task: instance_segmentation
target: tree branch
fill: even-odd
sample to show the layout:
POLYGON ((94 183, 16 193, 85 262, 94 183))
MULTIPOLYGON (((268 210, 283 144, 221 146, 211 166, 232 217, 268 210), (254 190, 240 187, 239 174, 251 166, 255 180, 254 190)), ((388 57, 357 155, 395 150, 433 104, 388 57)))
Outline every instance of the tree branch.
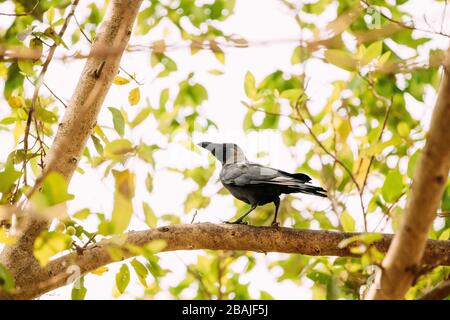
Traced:
MULTIPOLYGON (((95 126, 98 114, 114 78, 117 74, 121 57, 128 43, 132 28, 142 0, 114 0, 109 3, 108 11, 92 45, 91 52, 96 52, 105 47, 114 48, 118 54, 105 56, 95 55, 89 57, 82 72, 77 86, 60 123, 53 143, 45 159, 45 168, 28 195, 29 196, 38 189, 41 182, 48 173, 54 171, 60 173, 69 181, 77 167, 78 163, 92 130, 95 126)), ((34 282, 41 269, 33 254, 34 241, 39 234, 48 227, 49 222, 46 218, 34 213, 32 207, 27 205, 21 214, 17 228, 20 233, 16 235, 18 239, 13 245, 5 247, 0 256, 0 262, 7 267, 15 279, 17 287, 26 287, 34 282)))
POLYGON ((450 48, 444 63, 444 70, 440 88, 425 146, 418 161, 415 171, 413 181, 399 229, 383 262, 383 271, 378 274, 376 282, 368 292, 367 299, 402 299, 414 280, 425 248, 428 233, 436 216, 444 188, 448 178, 450 166, 450 111, 450 48))
POLYGON ((439 283, 438 285, 426 293, 421 297, 420 296, 419 300, 442 300, 449 296, 450 294, 450 277, 448 277, 448 278, 439 283))
MULTIPOLYGON (((195 224, 173 225, 148 230, 129 232, 123 243, 119 246, 116 241, 104 240, 89 246, 81 254, 71 253, 52 261, 35 276, 35 280, 32 284, 10 293, 0 291, 0 299, 24 299, 33 298, 59 287, 69 284, 72 274, 67 270, 72 270, 71 266, 77 266, 80 272, 80 276, 107 264, 114 262, 109 253, 108 247, 114 246, 123 250, 123 258, 126 259, 136 255, 127 249, 130 245, 143 246, 153 240, 161 239, 166 241, 166 246, 163 251, 208 249, 213 250, 237 250, 242 251, 294 253, 315 256, 343 256, 354 257, 359 255, 351 253, 349 248, 340 248, 339 244, 342 240, 361 234, 319 230, 310 230, 287 228, 259 227, 243 225, 214 224, 209 223, 199 223, 195 224)), ((422 263, 434 265, 435 264, 450 265, 450 241, 428 240, 422 263)), ((391 234, 382 234, 382 239, 374 244, 380 252, 386 252, 393 237, 391 234)))

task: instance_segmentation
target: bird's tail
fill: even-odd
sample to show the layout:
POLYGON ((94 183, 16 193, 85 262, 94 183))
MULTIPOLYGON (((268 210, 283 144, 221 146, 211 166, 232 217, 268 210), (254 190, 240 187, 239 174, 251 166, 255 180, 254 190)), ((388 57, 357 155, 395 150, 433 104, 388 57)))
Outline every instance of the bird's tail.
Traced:
POLYGON ((327 197, 326 190, 320 187, 315 186, 307 184, 299 184, 296 186, 291 186, 289 187, 290 191, 289 193, 294 193, 298 192, 322 197, 327 197))

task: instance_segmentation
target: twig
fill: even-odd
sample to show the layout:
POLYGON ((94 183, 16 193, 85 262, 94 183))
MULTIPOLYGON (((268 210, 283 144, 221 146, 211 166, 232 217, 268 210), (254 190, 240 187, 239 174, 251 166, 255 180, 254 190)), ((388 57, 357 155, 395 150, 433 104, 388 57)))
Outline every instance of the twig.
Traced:
MULTIPOLYGON (((59 101, 65 108, 67 108, 67 104, 59 97, 55 94, 53 90, 44 82, 43 83, 44 87, 51 93, 53 97, 59 101)), ((31 79, 30 80, 28 76, 25 78, 31 83, 33 83, 31 79)))
MULTIPOLYGON (((391 98, 390 104, 387 107, 385 114, 384 119, 382 126, 377 142, 378 144, 382 139, 382 137, 389 117, 393 102, 391 98)), ((370 159, 369 164, 367 168, 366 173, 364 177, 363 183, 361 187, 360 196, 364 191, 365 187, 367 183, 368 176, 373 162, 376 155, 372 155, 370 159)))
POLYGON ((190 223, 193 224, 198 213, 198 212, 199 211, 195 210, 194 214, 190 223))
POLYGON ((374 10, 381 16, 387 20, 398 25, 399 26, 406 29, 418 31, 448 37, 450 37, 450 35, 447 34, 441 31, 428 30, 420 28, 415 27, 414 24, 410 25, 404 23, 400 21, 394 19, 386 15, 380 10, 377 9, 365 0, 359 0, 366 6, 366 10, 367 8, 371 8, 374 10))
POLYGON ((359 193, 360 189, 360 188, 356 180, 356 179, 351 171, 341 160, 337 158, 337 156, 330 152, 322 143, 314 133, 311 128, 303 117, 300 112, 299 105, 300 101, 303 96, 303 94, 301 94, 297 100, 295 104, 294 108, 296 111, 300 120, 305 126, 312 137, 319 147, 328 155, 334 159, 349 175, 352 181, 355 185, 359 193))
MULTIPOLYGON (((45 61, 42 66, 42 69, 39 75, 35 86, 31 104, 28 113, 24 136, 24 155, 25 159, 23 165, 24 184, 28 183, 27 182, 26 166, 27 164, 26 158, 28 150, 28 137, 30 132, 30 128, 36 103, 39 93, 40 88, 44 82, 44 78, 53 57, 57 47, 55 42, 50 48, 49 53, 45 61)), ((68 26, 70 19, 74 14, 76 8, 80 0, 74 0, 71 9, 64 22, 58 35, 61 39, 64 34, 68 26)))

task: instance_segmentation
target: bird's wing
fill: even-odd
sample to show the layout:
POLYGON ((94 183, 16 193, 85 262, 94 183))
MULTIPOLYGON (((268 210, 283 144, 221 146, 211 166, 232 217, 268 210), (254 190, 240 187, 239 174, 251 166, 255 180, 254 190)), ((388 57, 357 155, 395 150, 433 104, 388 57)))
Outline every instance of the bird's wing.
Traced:
POLYGON ((263 166, 258 164, 248 163, 238 163, 226 166, 225 166, 222 173, 221 180, 226 184, 233 184, 239 186, 261 184, 268 184, 288 186, 296 187, 300 183, 305 183, 311 179, 306 175, 300 174, 291 174, 272 168, 263 166))
POLYGON ((272 168, 246 162, 247 163, 240 163, 225 165, 222 170, 220 179, 224 185, 232 185, 249 188, 253 187, 275 187, 282 193, 294 193, 298 192, 323 197, 327 197, 326 192, 323 188, 312 185, 308 183, 311 179, 310 177, 304 174, 292 174, 272 168))

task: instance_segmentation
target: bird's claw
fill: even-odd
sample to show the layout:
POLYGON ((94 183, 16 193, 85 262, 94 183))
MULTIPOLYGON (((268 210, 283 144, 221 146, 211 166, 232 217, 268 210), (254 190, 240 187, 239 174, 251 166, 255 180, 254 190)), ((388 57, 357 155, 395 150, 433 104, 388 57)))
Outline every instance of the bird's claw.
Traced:
POLYGON ((278 227, 279 225, 279 223, 274 221, 274 222, 271 223, 271 226, 274 227, 278 227))

